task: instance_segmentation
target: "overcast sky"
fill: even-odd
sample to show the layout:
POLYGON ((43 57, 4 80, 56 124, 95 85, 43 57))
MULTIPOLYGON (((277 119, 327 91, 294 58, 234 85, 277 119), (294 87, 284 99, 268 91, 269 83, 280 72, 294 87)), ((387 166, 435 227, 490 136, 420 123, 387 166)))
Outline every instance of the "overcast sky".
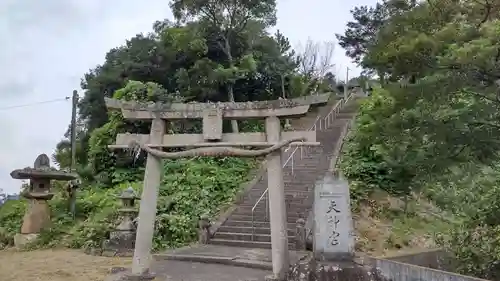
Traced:
MULTIPOLYGON (((0 64, 0 130, 2 136, 0 146, 0 187, 9 193, 18 192, 21 181, 12 180, 9 174, 14 169, 32 166, 37 155, 41 153, 52 154, 55 146, 66 130, 70 120, 71 110, 70 100, 29 107, 9 108, 15 106, 63 98, 70 95, 73 89, 79 90, 81 95, 80 80, 84 73, 104 61, 104 56, 108 50, 122 44, 127 39, 138 33, 150 31, 152 23, 156 20, 172 17, 166 0, 133 1, 127 0, 83 0, 1 0, 0 5, 0 64)), ((377 0, 278 0, 278 27, 289 39, 296 46, 310 38, 316 41, 331 41, 335 39, 335 34, 343 31, 346 23, 350 18, 349 10, 356 5, 373 4, 377 0)), ((350 67, 354 75, 359 73, 344 55, 344 51, 338 46, 334 58, 340 77, 344 77, 346 67, 350 67)))

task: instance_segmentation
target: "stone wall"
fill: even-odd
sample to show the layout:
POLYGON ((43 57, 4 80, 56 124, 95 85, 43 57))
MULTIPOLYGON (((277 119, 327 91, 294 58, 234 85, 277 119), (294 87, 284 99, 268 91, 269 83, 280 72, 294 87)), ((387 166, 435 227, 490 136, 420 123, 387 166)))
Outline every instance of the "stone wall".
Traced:
MULTIPOLYGON (((362 258, 356 258, 354 262, 345 263, 322 262, 316 261, 311 254, 305 257, 291 266, 287 281, 487 281, 487 280, 436 269, 401 262, 382 258, 376 258, 365 256, 362 258)), ((417 254, 403 255, 389 258, 424 264, 429 264, 425 261, 426 257, 436 260, 435 258, 443 254, 441 250, 433 250, 431 251, 421 252, 417 254)))
POLYGON ((415 252, 411 253, 406 253, 402 255, 396 255, 381 257, 380 258, 393 261, 414 265, 435 269, 453 272, 455 272, 455 268, 453 265, 453 261, 449 255, 441 249, 434 249, 428 250, 415 252))
POLYGON ((418 266, 385 259, 373 258, 373 264, 377 269, 377 270, 384 278, 393 281, 486 281, 485 279, 481 279, 440 270, 418 266))

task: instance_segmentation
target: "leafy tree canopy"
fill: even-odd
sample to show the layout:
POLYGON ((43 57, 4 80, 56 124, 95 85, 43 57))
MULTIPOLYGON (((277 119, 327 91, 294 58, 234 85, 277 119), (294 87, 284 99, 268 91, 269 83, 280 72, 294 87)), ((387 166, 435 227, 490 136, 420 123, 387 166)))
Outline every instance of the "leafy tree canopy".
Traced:
MULTIPOLYGON (((338 37, 347 54, 357 62, 369 73, 377 73, 382 85, 363 105, 357 121, 357 130, 351 134, 344 163, 344 172, 360 187, 358 191, 362 199, 375 187, 399 194, 406 195, 416 191, 430 192, 436 181, 446 179, 448 188, 440 196, 453 193, 460 194, 453 203, 442 199, 433 199, 444 204, 442 208, 449 208, 450 204, 461 204, 457 200, 467 192, 475 194, 470 196, 482 204, 479 212, 456 208, 451 210, 463 218, 460 228, 451 232, 448 247, 463 263, 460 268, 462 272, 492 279, 499 271, 495 264, 499 257, 497 249, 488 252, 479 244, 498 245, 495 234, 499 225, 497 221, 490 218, 498 216, 497 202, 498 198, 477 188, 467 187, 458 175, 471 173, 474 167, 492 166, 498 170, 498 152, 500 148, 500 111, 499 84, 500 32, 499 3, 490 0, 478 1, 429 0, 425 1, 384 1, 373 7, 358 7, 352 11, 354 19, 348 25, 345 33, 338 37), (491 200, 488 206, 484 205, 485 200, 491 200)), ((478 184, 489 186, 495 185, 491 172, 486 175, 478 174, 474 181, 478 184)))

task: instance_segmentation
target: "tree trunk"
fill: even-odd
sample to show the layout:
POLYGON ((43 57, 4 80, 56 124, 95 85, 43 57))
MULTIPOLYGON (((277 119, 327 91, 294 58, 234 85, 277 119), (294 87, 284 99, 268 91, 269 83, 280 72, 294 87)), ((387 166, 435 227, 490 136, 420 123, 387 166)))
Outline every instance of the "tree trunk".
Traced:
MULTIPOLYGON (((284 75, 281 75, 281 86, 282 94, 282 98, 284 99, 288 98, 286 96, 285 90, 284 75)), ((285 119, 285 127, 287 130, 291 129, 291 126, 290 119, 286 118, 288 119, 285 119)))
MULTIPOLYGON (((231 49, 227 35, 224 39, 225 43, 225 52, 228 58, 228 60, 230 68, 234 67, 234 64, 232 56, 231 49)), ((228 94, 228 98, 230 102, 235 102, 233 84, 232 80, 227 87, 228 94)), ((231 120, 231 125, 233 133, 238 133, 239 129, 237 120, 231 120)))
MULTIPOLYGON (((228 93, 228 97, 230 102, 234 102, 235 101, 234 97, 233 86, 232 81, 227 87, 228 93)), ((231 120, 231 124, 232 130, 233 133, 237 133, 239 132, 239 128, 237 120, 231 120)))
POLYGON ((385 75, 383 71, 378 70, 377 73, 378 74, 380 83, 383 88, 384 86, 386 81, 385 80, 385 75))

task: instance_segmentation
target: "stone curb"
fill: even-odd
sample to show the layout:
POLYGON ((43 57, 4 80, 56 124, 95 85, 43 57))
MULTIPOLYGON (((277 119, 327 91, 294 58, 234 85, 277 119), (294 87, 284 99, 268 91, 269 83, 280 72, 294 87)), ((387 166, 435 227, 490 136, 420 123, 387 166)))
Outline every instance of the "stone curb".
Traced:
POLYGON ((210 255, 203 256, 199 255, 179 254, 157 254, 154 256, 155 260, 171 260, 184 261, 204 263, 219 264, 233 266, 243 267, 257 269, 268 270, 272 270, 272 263, 253 260, 243 259, 236 257, 231 257, 209 256, 210 255))
POLYGON ((149 281, 156 280, 156 274, 152 273, 148 273, 140 275, 136 275, 132 274, 130 269, 123 267, 112 267, 109 271, 110 275, 104 280, 109 281, 149 281))

